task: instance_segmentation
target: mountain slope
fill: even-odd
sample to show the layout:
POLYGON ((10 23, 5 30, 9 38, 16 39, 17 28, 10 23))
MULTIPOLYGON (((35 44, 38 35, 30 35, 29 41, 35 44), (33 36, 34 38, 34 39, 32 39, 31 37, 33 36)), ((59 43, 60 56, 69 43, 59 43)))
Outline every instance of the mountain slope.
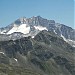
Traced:
POLYGON ((75 53, 75 48, 71 46, 67 43, 59 36, 53 33, 54 32, 45 31, 41 31, 41 32, 37 34, 34 38, 28 37, 22 38, 17 40, 1 41, 0 42, 0 65, 1 63, 0 68, 1 66, 0 71, 0 73, 6 75, 4 74, 8 74, 10 75, 12 71, 13 74, 12 75, 18 75, 16 74, 21 75, 26 75, 24 74, 29 75, 75 75, 75 60, 74 55, 75 57, 74 51, 75 53), (4 66, 7 66, 8 68, 9 69, 5 70, 4 66), (30 73, 28 74, 26 73, 30 73))

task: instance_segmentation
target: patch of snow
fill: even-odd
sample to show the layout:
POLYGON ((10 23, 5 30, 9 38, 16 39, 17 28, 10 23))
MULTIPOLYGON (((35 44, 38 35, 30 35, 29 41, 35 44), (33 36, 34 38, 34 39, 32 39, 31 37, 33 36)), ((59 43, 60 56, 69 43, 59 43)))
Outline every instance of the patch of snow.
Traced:
POLYGON ((0 34, 4 34, 6 33, 2 32, 0 34))
POLYGON ((15 58, 14 59, 17 63, 18 60, 15 58))
POLYGON ((64 41, 68 42, 66 38, 61 34, 61 36, 64 40, 64 41))
POLYGON ((20 32, 24 34, 28 34, 30 31, 30 27, 26 25, 28 24, 22 24, 19 26, 15 26, 6 34, 11 34, 15 32, 20 32))
POLYGON ((4 31, 0 31, 0 34, 5 34, 6 30, 2 30, 4 31))
POLYGON ((67 39, 70 41, 75 43, 75 41, 74 41, 70 39, 67 39))
POLYGON ((4 54, 4 52, 0 52, 2 54, 4 54))
POLYGON ((47 31, 49 30, 45 27, 41 26, 34 26, 35 29, 42 31, 43 30, 47 30, 47 31))
POLYGON ((55 30, 54 29, 54 33, 57 34, 55 30))
POLYGON ((75 45, 72 46, 75 47, 75 45))
POLYGON ((35 36, 32 36, 33 39, 35 36))
POLYGON ((66 39, 69 40, 67 41, 71 43, 74 48, 75 46, 75 41, 70 39, 66 39))
POLYGON ((75 41, 70 39, 66 39, 61 33, 61 36, 63 39, 65 41, 71 45, 71 46, 75 47, 75 41))

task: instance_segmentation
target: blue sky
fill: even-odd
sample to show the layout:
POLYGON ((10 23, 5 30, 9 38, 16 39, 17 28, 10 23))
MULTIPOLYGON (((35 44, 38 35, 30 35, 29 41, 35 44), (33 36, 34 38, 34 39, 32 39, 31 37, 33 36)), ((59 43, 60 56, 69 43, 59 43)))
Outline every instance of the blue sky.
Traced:
POLYGON ((33 16, 37 16, 39 15, 43 17, 44 18, 55 20, 56 22, 67 25, 73 28, 74 28, 74 16, 75 18, 74 13, 74 8, 75 10, 74 6, 75 8, 74 4, 74 0, 0 0, 0 27, 4 27, 10 24, 16 20, 17 19, 24 16, 28 18, 33 16))

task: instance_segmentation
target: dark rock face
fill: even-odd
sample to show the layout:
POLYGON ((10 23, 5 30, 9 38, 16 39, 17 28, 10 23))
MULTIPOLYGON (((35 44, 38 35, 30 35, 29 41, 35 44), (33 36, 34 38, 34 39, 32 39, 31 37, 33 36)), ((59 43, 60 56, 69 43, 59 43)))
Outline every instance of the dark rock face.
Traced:
MULTIPOLYGON (((37 54, 36 51, 35 51, 31 53, 37 56, 37 57, 43 61, 46 61, 52 57, 53 57, 53 53, 52 53, 49 51, 37 51, 37 54)), ((40 46, 37 48, 40 49, 40 46)))
POLYGON ((22 54, 26 54, 28 51, 33 49, 32 46, 32 42, 27 38, 22 38, 24 39, 20 39, 15 41, 9 40, 11 41, 6 41, 2 42, 1 47, 2 49, 6 50, 6 55, 7 53, 8 57, 15 57, 15 53, 18 51, 22 54))
POLYGON ((59 65, 64 65, 69 62, 68 61, 68 60, 59 56, 58 56, 54 58, 59 65))
POLYGON ((2 54, 0 54, 0 65, 1 63, 8 64, 9 64, 9 58, 6 56, 2 54))
POLYGON ((73 75, 75 74, 75 69, 74 71, 75 67, 75 66, 74 66, 68 62, 68 60, 64 58, 59 57, 61 56, 56 56, 58 57, 54 58, 57 63, 57 64, 61 65, 66 67, 65 68, 69 70, 70 74, 71 72, 72 74, 73 75))
MULTIPOLYGON (((4 52, 4 54, 0 53, 0 64, 8 65, 8 67, 12 66, 11 67, 11 68, 14 67, 12 68, 18 67, 13 73, 17 70, 17 72, 19 68, 19 71, 20 69, 19 74, 22 75, 20 68, 21 66, 21 68, 29 70, 30 71, 31 69, 33 73, 34 72, 34 74, 33 75, 59 75, 63 74, 61 75, 73 75, 75 74, 74 57, 75 48, 74 48, 64 41, 62 38, 51 32, 45 31, 41 31, 40 33, 36 35, 34 39, 30 38, 32 37, 27 37, 16 40, 2 41, 0 41, 0 52, 4 52), (36 71, 37 74, 35 74, 36 71)), ((7 75, 8 73, 9 72, 11 71, 8 69, 9 70, 7 73, 7 69, 6 71, 7 75)), ((25 73, 22 70, 23 74, 25 73)), ((2 70, 1 73, 3 73, 2 70)), ((32 74, 31 71, 30 73, 32 74)), ((16 75, 15 73, 14 75, 16 75)), ((30 75, 29 73, 28 75, 30 75)))

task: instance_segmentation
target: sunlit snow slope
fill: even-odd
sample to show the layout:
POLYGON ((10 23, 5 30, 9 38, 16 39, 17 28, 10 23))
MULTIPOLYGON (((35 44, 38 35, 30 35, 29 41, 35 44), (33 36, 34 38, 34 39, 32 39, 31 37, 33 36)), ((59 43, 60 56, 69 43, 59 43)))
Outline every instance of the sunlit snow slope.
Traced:
POLYGON ((11 34, 15 32, 20 32, 24 34, 28 34, 30 32, 30 28, 31 27, 27 26, 27 24, 21 24, 20 26, 16 26, 16 25, 6 34, 11 34))

